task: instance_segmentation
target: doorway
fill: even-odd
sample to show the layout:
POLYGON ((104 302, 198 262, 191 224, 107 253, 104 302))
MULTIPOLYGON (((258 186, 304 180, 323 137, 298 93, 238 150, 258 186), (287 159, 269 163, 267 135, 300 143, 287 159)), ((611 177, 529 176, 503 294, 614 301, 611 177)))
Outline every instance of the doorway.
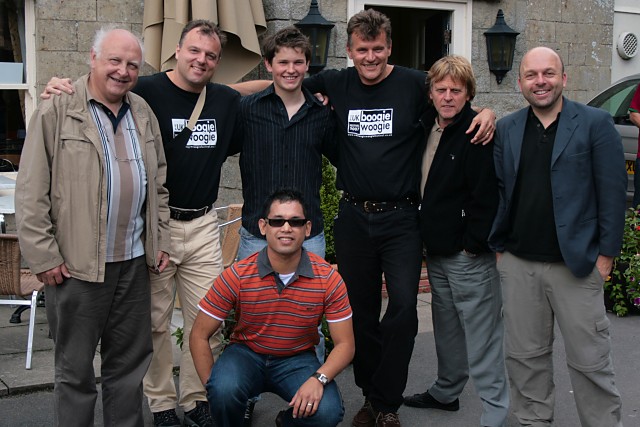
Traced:
MULTIPOLYGON (((450 53, 451 33, 451 11, 404 8, 381 6, 372 7, 390 18, 392 24, 393 40, 392 53, 389 60, 390 63, 420 70, 428 71, 435 61, 450 53)), ((367 10, 373 6, 366 6, 367 10)))

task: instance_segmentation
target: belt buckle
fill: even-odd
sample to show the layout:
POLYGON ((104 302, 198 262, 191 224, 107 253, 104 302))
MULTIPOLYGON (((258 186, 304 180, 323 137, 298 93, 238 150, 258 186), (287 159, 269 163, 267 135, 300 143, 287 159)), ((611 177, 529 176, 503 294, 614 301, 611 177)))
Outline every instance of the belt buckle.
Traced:
POLYGON ((363 201, 363 208, 365 212, 370 213, 378 213, 383 211, 383 206, 384 202, 367 201, 363 201))

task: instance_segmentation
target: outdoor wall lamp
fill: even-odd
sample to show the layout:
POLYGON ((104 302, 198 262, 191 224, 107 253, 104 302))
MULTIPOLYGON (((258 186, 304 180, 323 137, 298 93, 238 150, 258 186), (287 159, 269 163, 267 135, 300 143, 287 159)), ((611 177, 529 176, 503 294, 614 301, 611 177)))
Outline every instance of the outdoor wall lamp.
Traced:
POLYGON ((309 74, 315 74, 322 70, 327 64, 328 52, 331 32, 334 26, 334 24, 324 18, 320 13, 317 0, 312 0, 308 14, 301 20, 294 25, 304 34, 309 38, 311 46, 311 59, 309 69, 309 74))
POLYGON ((507 25, 504 18, 503 10, 499 9, 497 15, 495 24, 484 33, 486 39, 489 70, 495 74, 497 83, 500 84, 507 72, 512 69, 515 49, 516 37, 520 34, 507 25))

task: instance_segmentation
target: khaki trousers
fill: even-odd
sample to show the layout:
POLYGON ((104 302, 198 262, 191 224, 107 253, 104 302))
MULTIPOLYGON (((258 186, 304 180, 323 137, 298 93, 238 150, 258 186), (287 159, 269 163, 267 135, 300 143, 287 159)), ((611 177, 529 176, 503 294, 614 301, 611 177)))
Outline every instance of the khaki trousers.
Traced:
MULTIPOLYGON (((171 238, 170 265, 159 275, 151 274, 151 315, 153 346, 154 352, 150 367, 144 379, 144 392, 147 397, 152 413, 176 408, 177 403, 186 411, 192 410, 195 406, 196 401, 207 401, 205 390, 195 370, 189 347, 189 335, 198 310, 197 306, 222 270, 222 260, 216 211, 212 212, 191 221, 170 220, 171 238), (177 291, 180 300, 184 322, 183 329, 183 340, 180 358, 179 395, 178 399, 173 378, 173 365, 172 338, 169 326, 174 304, 174 296, 177 291)), ((222 334, 221 329, 209 340, 215 359, 222 349, 222 334)))
POLYGON ((621 427, 621 399, 615 384, 609 329, 610 322, 606 315, 603 300, 603 280, 596 268, 588 277, 576 278, 563 262, 549 263, 528 261, 505 252, 497 265, 501 278, 504 316, 506 364, 511 386, 512 411, 522 426, 549 426, 553 424, 554 412, 554 391, 552 353, 554 337, 554 324, 556 319, 564 340, 568 368, 580 422, 583 427, 621 427))

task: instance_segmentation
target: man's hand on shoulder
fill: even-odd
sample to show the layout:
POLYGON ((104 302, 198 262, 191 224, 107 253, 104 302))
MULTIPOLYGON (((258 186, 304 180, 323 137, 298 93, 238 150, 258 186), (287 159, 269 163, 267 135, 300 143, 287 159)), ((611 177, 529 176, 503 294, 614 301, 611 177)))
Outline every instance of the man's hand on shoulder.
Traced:
POLYGON ((314 96, 325 106, 329 105, 329 97, 320 93, 315 93, 314 96))
POLYGON ((475 110, 479 113, 474 118, 470 126, 466 132, 466 134, 470 134, 474 132, 477 127, 478 129, 471 141, 471 143, 485 145, 489 143, 493 138, 495 130, 496 116, 492 109, 484 108, 485 109, 475 110))
POLYGON ((40 98, 44 100, 51 98, 51 95, 59 95, 63 92, 70 94, 74 94, 73 84, 70 78, 64 78, 52 77, 47 84, 45 88, 41 94, 40 93, 40 98))

